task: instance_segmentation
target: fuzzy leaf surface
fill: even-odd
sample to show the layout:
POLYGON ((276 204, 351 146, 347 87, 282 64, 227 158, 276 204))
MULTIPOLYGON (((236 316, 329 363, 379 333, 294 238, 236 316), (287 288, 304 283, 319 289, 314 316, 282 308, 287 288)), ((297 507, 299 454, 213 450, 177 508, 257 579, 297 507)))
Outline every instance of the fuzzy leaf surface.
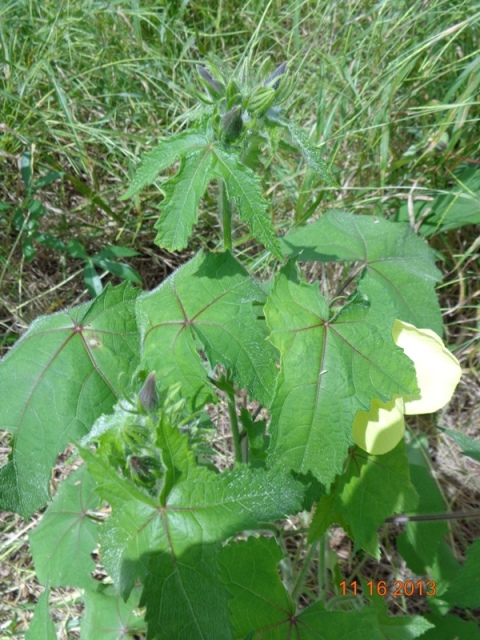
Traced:
POLYGON ((384 402, 396 395, 401 396, 416 392, 416 379, 413 364, 394 343, 391 332, 396 312, 384 289, 373 280, 362 282, 362 289, 352 296, 342 309, 332 317, 325 299, 318 291, 318 285, 298 283, 294 263, 289 263, 278 276, 264 309, 267 323, 271 331, 270 340, 281 351, 281 366, 276 393, 272 406, 271 432, 273 446, 284 462, 297 472, 306 473, 310 472, 321 482, 328 486, 342 469, 348 448, 353 444, 351 427, 357 410, 368 410, 372 399, 376 398, 384 402))
POLYGON ((187 245, 194 225, 198 218, 198 212, 199 202, 213 176, 213 168, 215 161, 215 157, 210 147, 206 147, 183 157, 178 171, 174 178, 168 180, 161 186, 165 194, 165 198, 159 207, 161 211, 160 217, 155 224, 155 228, 158 232, 154 243, 171 251, 183 250, 187 245))
POLYGON ((43 516, 39 524, 29 537, 37 576, 41 583, 56 586, 91 588, 94 583, 90 574, 96 568, 91 556, 97 544, 98 525, 87 516, 87 511, 98 508, 99 498, 94 492, 96 484, 88 473, 85 464, 77 470, 69 475, 61 485, 53 501, 43 516))
POLYGON ((241 163, 235 153, 216 146, 215 153, 217 160, 216 168, 217 173, 225 182, 228 196, 230 200, 235 200, 241 220, 248 224, 254 237, 262 243, 266 249, 270 251, 279 259, 283 258, 272 222, 267 212, 267 203, 263 197, 261 190, 260 181, 251 169, 241 163))
POLYGON ((442 321, 439 304, 435 292, 435 283, 440 280, 441 275, 435 265, 435 255, 425 242, 414 233, 407 225, 395 223, 369 216, 355 215, 341 211, 329 211, 319 220, 287 234, 280 240, 282 249, 286 255, 299 255, 300 261, 337 262, 356 262, 362 265, 368 276, 384 287, 397 307, 397 318, 410 323, 420 328, 430 328, 442 336, 442 321))
POLYGON ((57 455, 67 444, 84 436, 99 416, 110 411, 120 395, 118 372, 132 373, 138 363, 139 340, 134 313, 137 291, 128 285, 124 284, 116 288, 108 287, 94 301, 54 315, 41 317, 34 321, 28 331, 0 363, 0 428, 8 430, 14 435, 10 460, 0 471, 0 504, 2 509, 14 511, 26 517, 45 504, 49 498, 48 483, 57 455))
POLYGON ((405 451, 405 445, 402 440, 390 453, 378 456, 353 455, 346 472, 335 480, 331 493, 318 502, 309 532, 309 540, 313 541, 319 538, 331 524, 340 524, 355 542, 355 549, 362 548, 373 556, 379 558, 379 546, 377 530, 389 516, 413 510, 417 506, 418 496, 410 480, 408 460, 405 451))
POLYGON ((217 254, 199 254, 178 270, 155 290, 139 298, 137 307, 143 345, 142 367, 158 373, 158 380, 166 387, 178 381, 182 382, 182 394, 195 409, 214 398, 208 379, 208 373, 199 353, 199 349, 203 350, 211 365, 221 364, 233 371, 239 386, 246 387, 251 396, 267 406, 271 400, 275 384, 277 352, 266 339, 267 329, 264 321, 259 319, 252 303, 263 302, 265 297, 262 291, 241 265, 228 252, 217 254))
POLYGON ((144 156, 127 191, 121 196, 121 200, 125 200, 131 197, 140 191, 146 186, 153 183, 156 179, 159 173, 171 165, 180 157, 190 152, 195 152, 205 147, 208 143, 208 139, 205 131, 188 131, 175 135, 168 139, 163 140, 153 149, 144 156))
POLYGON ((361 640, 367 637, 376 640, 383 640, 384 636, 380 632, 375 612, 364 609, 354 612, 340 612, 326 611, 321 601, 297 613, 288 593, 279 578, 277 565, 282 555, 273 539, 250 538, 246 541, 232 543, 221 550, 219 557, 221 576, 231 596, 229 604, 236 638, 242 640, 247 637, 253 640, 288 640, 292 638, 300 640, 335 640, 342 638, 361 640))

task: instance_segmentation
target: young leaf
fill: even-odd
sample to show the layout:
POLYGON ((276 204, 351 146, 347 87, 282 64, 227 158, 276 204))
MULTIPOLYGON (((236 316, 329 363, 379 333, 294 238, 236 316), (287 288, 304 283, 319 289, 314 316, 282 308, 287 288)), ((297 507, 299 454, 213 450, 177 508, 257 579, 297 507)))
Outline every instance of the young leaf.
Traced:
POLYGON ((48 602, 50 590, 47 587, 39 597, 35 608, 35 612, 32 620, 31 620, 29 628, 25 636, 25 640, 57 640, 54 624, 49 614, 49 609, 48 602))
POLYGON ((267 117, 270 121, 288 130, 292 141, 296 147, 300 150, 308 164, 323 180, 332 185, 336 184, 329 171, 327 165, 323 159, 320 149, 310 141, 305 131, 293 122, 282 116, 277 110, 273 109, 268 112, 267 117))
POLYGON ((200 130, 193 130, 184 132, 173 136, 169 139, 163 140, 152 150, 144 156, 140 165, 137 170, 130 186, 120 199, 125 200, 131 197, 140 191, 146 186, 153 183, 160 172, 168 167, 172 164, 180 157, 188 153, 203 149, 208 145, 208 139, 205 132, 200 130))
POLYGON ((448 429, 440 429, 445 433, 453 439, 456 444, 460 447, 464 456, 467 456, 479 462, 480 462, 480 441, 472 438, 461 432, 448 429))
POLYGON ((333 640, 344 638, 355 640, 362 640, 367 637, 376 640, 383 640, 376 617, 376 612, 366 609, 360 611, 346 612, 326 611, 323 603, 319 602, 298 613, 279 577, 277 565, 282 555, 273 539, 257 538, 249 538, 248 540, 230 544, 219 553, 220 575, 231 595, 229 605, 236 638, 251 638, 255 640, 333 640))
POLYGON ((467 621, 462 619, 455 615, 433 615, 425 614, 425 618, 436 626, 422 635, 422 640, 453 640, 480 640, 480 629, 476 621, 467 621))
POLYGON ((342 469, 348 448, 352 443, 352 425, 357 410, 368 410, 373 398, 386 402, 396 395, 400 396, 415 393, 416 386, 414 365, 394 343, 391 332, 396 313, 384 289, 373 281, 362 283, 364 291, 355 294, 334 318, 330 318, 327 303, 318 290, 318 285, 298 284, 294 263, 289 263, 277 277, 274 289, 265 306, 267 323, 271 330, 270 340, 281 351, 281 369, 272 408, 271 432, 272 444, 286 464, 299 473, 310 472, 328 486, 342 469))
POLYGON ((212 366, 222 364, 233 371, 239 386, 245 386, 251 395, 266 406, 271 401, 276 377, 276 351, 266 340, 267 331, 264 321, 259 320, 252 303, 265 301, 263 292, 240 264, 228 253, 199 254, 179 269, 155 290, 139 298, 137 312, 143 345, 141 364, 147 371, 157 371, 160 385, 165 388, 178 381, 182 382, 182 395, 189 401, 189 408, 198 408, 213 398, 206 370, 197 351, 199 347, 203 349, 212 366))
POLYGON ((155 241, 158 246, 172 251, 181 250, 185 248, 191 235, 193 226, 198 218, 198 210, 199 202, 213 176, 213 167, 215 163, 215 157, 209 146, 183 157, 178 171, 174 178, 168 180, 161 185, 165 195, 165 200, 160 204, 161 216, 155 224, 155 228, 158 232, 155 241))
POLYGON ((96 638, 103 640, 122 640, 135 637, 135 633, 140 634, 145 631, 145 620, 134 611, 138 606, 140 593, 138 588, 132 592, 127 602, 113 591, 113 587, 102 588, 102 591, 86 590, 84 594, 85 611, 82 617, 81 628, 81 639, 92 640, 96 638))
POLYGON ((43 516, 39 525, 29 536, 37 577, 41 583, 56 586, 90 588, 95 585, 90 573, 96 568, 91 555, 97 544, 97 533, 98 525, 87 516, 87 510, 98 508, 99 498, 94 492, 96 484, 87 471, 86 466, 82 465, 79 469, 69 475, 61 485, 52 503, 43 516))
POLYGON ((10 461, 0 469, 0 504, 2 509, 14 511, 26 517, 47 502, 50 473, 57 455, 68 444, 85 435, 99 416, 110 411, 120 394, 118 372, 132 373, 138 362, 138 337, 134 315, 134 302, 138 291, 125 284, 115 288, 108 287, 95 301, 54 315, 38 318, 31 326, 29 330, 0 363, 0 427, 9 430, 14 436, 10 461))
POLYGON ((277 258, 282 259, 282 255, 272 222, 266 211, 267 205, 260 188, 260 182, 251 169, 241 163, 234 151, 230 152, 217 146, 214 151, 218 161, 215 168, 216 172, 225 182, 228 196, 230 200, 235 200, 241 220, 248 224, 254 237, 260 241, 266 249, 272 252, 277 258))
POLYGON ((381 456, 367 458, 353 453, 353 458, 349 462, 347 471, 335 481, 331 493, 320 500, 316 507, 309 533, 309 540, 313 541, 319 538, 331 524, 340 524, 355 542, 355 549, 362 548, 373 556, 379 558, 379 551, 377 530, 384 522, 386 518, 394 514, 413 510, 417 506, 418 496, 410 480, 408 460, 405 451, 405 446, 402 441, 395 449, 381 456))
POLYGON ((287 234, 280 240, 282 249, 286 255, 298 255, 300 261, 337 262, 358 262, 364 265, 368 276, 382 284, 397 307, 397 317, 420 328, 429 328, 442 335, 442 321, 439 304, 435 292, 435 283, 440 280, 441 275, 435 265, 435 256, 433 252, 423 240, 415 235, 409 227, 369 216, 354 215, 341 211, 329 211, 319 220, 287 234))

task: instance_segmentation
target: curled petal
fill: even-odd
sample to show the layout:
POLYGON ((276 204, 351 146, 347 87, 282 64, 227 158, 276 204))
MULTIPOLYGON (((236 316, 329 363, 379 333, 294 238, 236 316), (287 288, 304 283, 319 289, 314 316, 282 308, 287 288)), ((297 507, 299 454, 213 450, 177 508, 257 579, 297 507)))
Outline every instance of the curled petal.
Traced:
POLYGON ((355 416, 353 424, 353 437, 355 444, 372 455, 381 455, 386 453, 393 449, 400 441, 403 437, 405 430, 403 404, 402 398, 398 398, 385 403, 381 402, 375 399, 372 400, 370 411, 358 411, 355 416))
POLYGON ((447 348, 437 334, 428 329, 419 329, 410 324, 396 320, 393 327, 393 338, 396 343, 414 363, 420 393, 415 395, 404 398, 405 408, 405 414, 409 415, 435 412, 445 406, 450 400, 460 379, 462 371, 459 362, 447 348))

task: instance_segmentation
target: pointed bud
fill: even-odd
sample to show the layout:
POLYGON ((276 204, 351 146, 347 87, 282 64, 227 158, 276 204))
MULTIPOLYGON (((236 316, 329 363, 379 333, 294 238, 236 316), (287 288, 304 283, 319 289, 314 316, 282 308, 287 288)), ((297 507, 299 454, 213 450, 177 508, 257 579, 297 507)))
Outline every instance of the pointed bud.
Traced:
POLYGON ((275 88, 264 86, 257 86, 250 95, 246 107, 248 111, 254 115, 262 116, 271 106, 275 98, 275 88))
POLYGON ((239 106, 235 106, 222 117, 223 136, 226 142, 233 143, 240 135, 243 128, 243 124, 241 108, 239 106))
POLYGON ((264 85, 268 87, 269 86, 275 90, 277 90, 282 80, 281 76, 286 72, 287 62, 283 62, 282 64, 278 66, 276 70, 266 79, 264 85), (277 78, 278 78, 274 83, 273 81, 277 78))
POLYGON ((148 412, 154 411, 157 407, 158 403, 158 398, 156 390, 155 381, 155 373, 151 372, 149 375, 138 395, 139 400, 144 409, 148 412))
POLYGON ((225 91, 224 85, 214 79, 212 75, 201 65, 197 65, 197 70, 206 87, 209 92, 213 97, 218 98, 222 97, 225 91))

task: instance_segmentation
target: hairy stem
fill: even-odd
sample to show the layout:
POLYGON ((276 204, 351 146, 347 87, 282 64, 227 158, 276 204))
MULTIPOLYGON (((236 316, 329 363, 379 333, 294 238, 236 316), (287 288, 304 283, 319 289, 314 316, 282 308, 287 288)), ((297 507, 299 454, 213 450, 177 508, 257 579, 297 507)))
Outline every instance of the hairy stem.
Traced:
POLYGON ((227 399, 228 409, 233 440, 233 445, 236 463, 240 463, 243 462, 243 455, 240 435, 237 412, 236 411, 235 396, 233 392, 227 390, 227 399))

